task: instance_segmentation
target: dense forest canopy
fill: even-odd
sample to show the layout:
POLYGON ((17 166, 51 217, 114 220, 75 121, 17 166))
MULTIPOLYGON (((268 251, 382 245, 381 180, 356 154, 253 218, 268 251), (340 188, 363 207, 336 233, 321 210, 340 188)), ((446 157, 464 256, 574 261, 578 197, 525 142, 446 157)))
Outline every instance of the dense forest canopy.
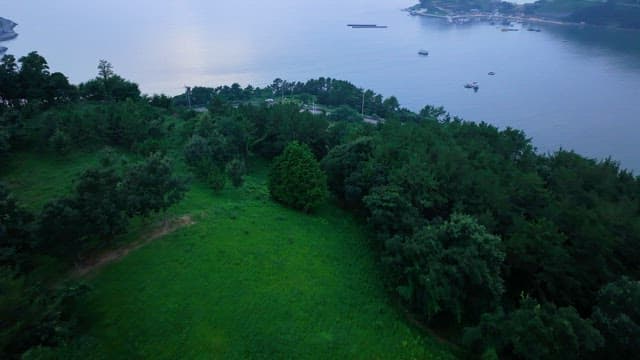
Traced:
POLYGON ((108 146, 100 165, 82 172, 70 193, 48 202, 38 213, 24 209, 6 186, 0 187, 0 297, 0 343, 2 356, 16 357, 34 346, 54 347, 74 335, 73 300, 87 289, 70 283, 51 289, 29 282, 42 256, 60 259, 69 266, 125 231, 130 220, 166 210, 185 195, 188 180, 174 174, 172 161, 186 165, 192 175, 218 192, 228 181, 242 187, 247 161, 254 156, 274 162, 270 186, 273 198, 291 207, 309 211, 325 198, 327 187, 335 201, 359 216, 369 229, 371 245, 380 256, 390 294, 423 323, 435 329, 456 328, 450 340, 465 345, 470 353, 521 359, 633 357, 640 349, 640 179, 611 159, 596 161, 562 149, 550 154, 539 154, 522 131, 466 121, 450 116, 444 109, 427 105, 419 114, 401 108, 397 100, 363 90, 346 81, 324 78, 292 83, 278 79, 265 89, 235 85, 215 88, 194 88, 190 95, 192 104, 208 108, 202 114, 187 109, 186 97, 142 96, 136 84, 117 76, 108 62, 100 62, 98 77, 76 87, 61 73, 51 73, 44 58, 34 52, 16 61, 12 55, 3 56, 0 66, 0 162, 28 149, 62 156, 75 151, 97 151, 108 146), (364 122, 361 112, 382 119, 375 124, 364 122), (319 115, 306 110, 311 103, 325 107, 319 115), (124 161, 117 154, 127 154, 137 160, 124 161))

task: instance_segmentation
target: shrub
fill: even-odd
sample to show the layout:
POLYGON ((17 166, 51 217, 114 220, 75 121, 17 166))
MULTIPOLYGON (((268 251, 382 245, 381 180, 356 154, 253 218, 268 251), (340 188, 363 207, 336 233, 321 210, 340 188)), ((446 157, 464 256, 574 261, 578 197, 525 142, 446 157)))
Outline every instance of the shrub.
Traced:
POLYGON ((274 159, 273 165, 269 175, 269 190, 272 196, 275 200, 293 208, 307 212, 311 211, 318 206, 321 202, 325 200, 327 193, 326 176, 320 168, 319 164, 308 146, 297 142, 293 142, 288 144, 283 153, 274 159))
POLYGON ((70 151, 71 147, 71 139, 66 133, 59 129, 58 128, 50 138, 49 141, 51 147, 57 154, 61 155, 65 155, 70 151))
POLYGON ((234 187, 241 187, 244 181, 244 176, 246 173, 246 167, 244 161, 236 158, 227 164, 227 173, 234 187))

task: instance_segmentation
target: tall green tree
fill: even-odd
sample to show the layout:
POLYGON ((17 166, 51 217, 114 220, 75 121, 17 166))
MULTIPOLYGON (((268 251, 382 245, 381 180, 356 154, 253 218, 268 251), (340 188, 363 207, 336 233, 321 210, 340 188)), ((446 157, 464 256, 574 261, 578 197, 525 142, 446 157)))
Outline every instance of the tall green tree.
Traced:
POLYGON ((34 216, 19 206, 17 201, 10 193, 4 184, 0 183, 0 267, 9 267, 20 270, 25 270, 20 268, 24 266, 36 245, 32 233, 34 216))
POLYGON ((477 223, 474 218, 466 215, 453 214, 450 220, 439 225, 426 226, 399 244, 406 281, 398 290, 402 297, 421 306, 428 318, 443 312, 454 315, 458 322, 467 319, 478 318, 480 314, 493 309, 499 303, 504 287, 500 272, 505 255, 500 248, 500 238, 487 232, 485 228, 477 223))
POLYGON ((22 97, 29 100, 42 99, 46 98, 46 87, 49 81, 50 71, 46 59, 34 51, 19 59, 20 67, 18 78, 20 85, 22 97))
POLYGON ((183 198, 187 190, 187 185, 185 180, 174 175, 169 159, 163 156, 159 153, 154 153, 142 162, 128 167, 125 172, 120 188, 124 193, 124 203, 126 207, 127 214, 130 216, 138 215, 145 216, 151 213, 165 212, 169 207, 178 202, 183 198))
POLYGON ((77 181, 74 192, 71 196, 52 200, 45 204, 39 220, 39 236, 46 241, 43 246, 46 250, 68 258, 99 242, 110 241, 114 236, 123 232, 128 224, 123 191, 121 187, 122 177, 117 171, 114 159, 104 158, 99 166, 88 169, 82 173, 77 181))
POLYGON ((138 100, 141 94, 137 84, 127 80, 114 73, 113 66, 107 60, 100 60, 98 67, 98 77, 92 80, 86 82, 79 85, 79 91, 81 96, 89 100, 102 101, 106 100, 123 101, 129 99, 138 100))
POLYGON ((496 349, 501 358, 510 358, 532 360, 554 359, 563 360, 582 359, 592 357, 597 350, 603 346, 604 341, 600 333, 592 324, 590 320, 583 319, 573 307, 564 307, 558 308, 552 304, 546 303, 540 304, 532 298, 523 297, 519 309, 507 314, 500 311, 490 314, 484 314, 478 326, 466 329, 464 337, 464 342, 472 347, 474 351, 481 352, 488 348, 496 349))
POLYGON ((640 281, 634 280, 627 277, 622 278, 606 285, 599 291, 596 306, 591 317, 595 325, 606 339, 607 345, 601 354, 606 358, 632 358, 640 354, 640 281))
POLYGON ((8 54, 3 56, 0 62, 0 107, 4 107, 9 105, 19 97, 20 88, 18 80, 18 65, 14 56, 8 54))
POLYGON ((308 212, 313 210, 324 201, 327 195, 326 175, 321 170, 318 162, 311 151, 308 146, 295 141, 288 144, 282 154, 278 156, 274 159, 269 175, 268 187, 272 197, 277 201, 293 208, 308 212))

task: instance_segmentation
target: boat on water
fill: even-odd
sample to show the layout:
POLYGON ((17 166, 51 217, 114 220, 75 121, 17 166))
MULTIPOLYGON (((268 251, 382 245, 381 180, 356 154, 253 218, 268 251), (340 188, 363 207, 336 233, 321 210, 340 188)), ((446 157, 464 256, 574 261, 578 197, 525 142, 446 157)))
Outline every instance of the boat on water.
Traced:
POLYGON ((495 75, 495 72, 492 71, 487 74, 491 76, 495 75))
POLYGON ((468 83, 464 85, 465 88, 470 89, 474 89, 476 92, 479 88, 479 86, 478 82, 474 82, 476 81, 469 83, 468 83))
POLYGON ((426 50, 422 50, 418 51, 418 54, 424 56, 428 56, 429 54, 430 53, 426 50))
POLYGON ((7 47, 0 46, 0 54, 5 53, 8 49, 7 47))
POLYGON ((528 28, 527 31, 536 32, 541 32, 541 29, 535 28, 528 28))
POLYGON ((512 32, 519 31, 519 29, 509 28, 502 28, 501 31, 504 32, 512 32))
POLYGON ((389 26, 384 25, 370 24, 347 24, 348 27, 355 28, 386 28, 389 26))

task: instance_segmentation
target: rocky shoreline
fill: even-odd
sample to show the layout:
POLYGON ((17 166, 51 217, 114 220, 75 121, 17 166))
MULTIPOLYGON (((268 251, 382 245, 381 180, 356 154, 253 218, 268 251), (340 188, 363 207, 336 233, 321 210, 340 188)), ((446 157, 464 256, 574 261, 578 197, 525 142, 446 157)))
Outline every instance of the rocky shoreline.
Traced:
POLYGON ((18 34, 14 31, 14 27, 18 25, 14 22, 5 18, 0 17, 0 41, 4 41, 12 39, 18 36, 18 34))

